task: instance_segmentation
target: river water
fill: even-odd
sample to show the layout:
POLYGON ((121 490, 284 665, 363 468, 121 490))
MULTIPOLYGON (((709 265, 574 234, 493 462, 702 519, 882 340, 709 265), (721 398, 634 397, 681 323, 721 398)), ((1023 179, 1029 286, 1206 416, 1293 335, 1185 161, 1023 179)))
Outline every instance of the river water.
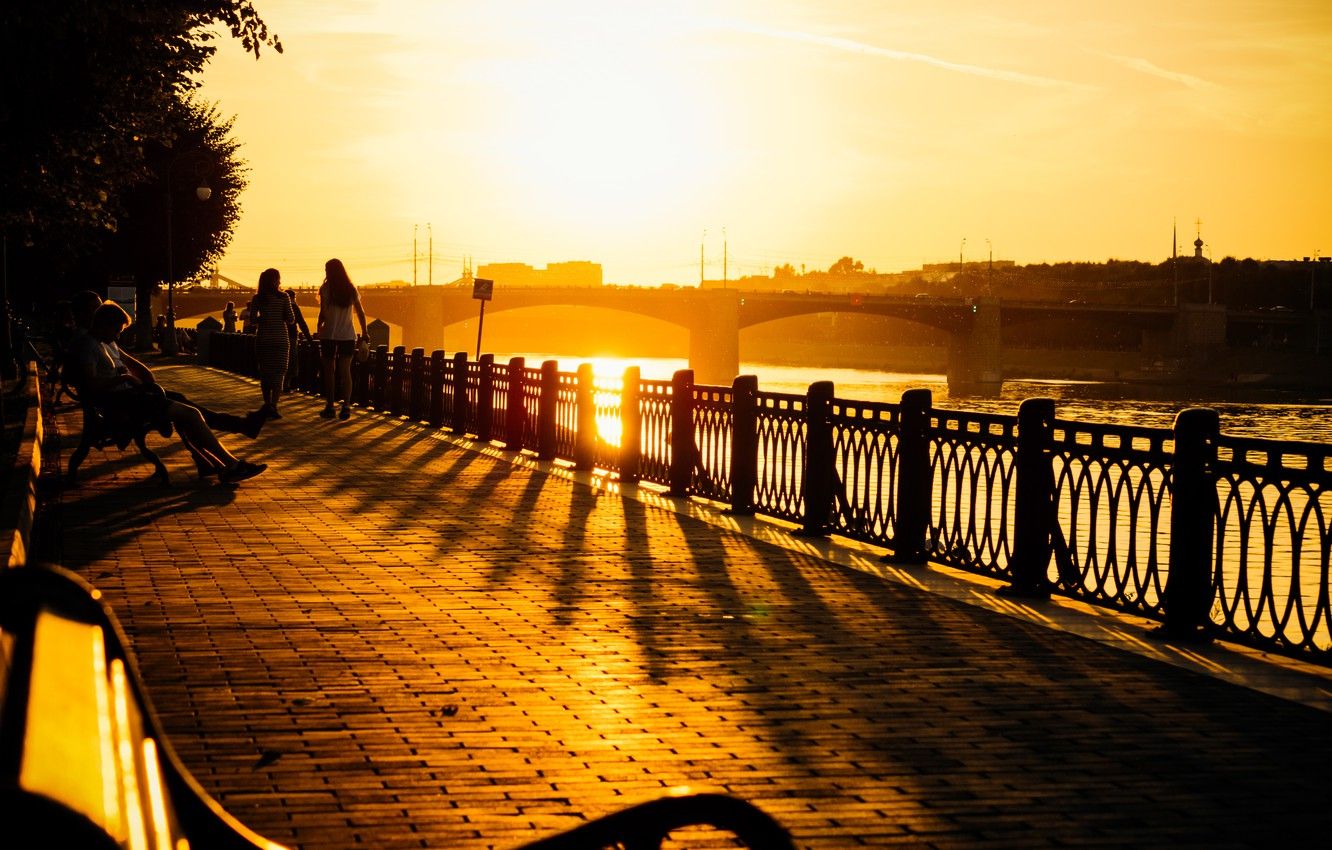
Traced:
MULTIPOLYGON (((803 394, 814 381, 832 381, 838 398, 871 401, 898 402, 904 390, 924 387, 932 391, 934 407, 1013 414, 1024 399, 1036 397, 1054 398, 1059 419, 1168 428, 1179 411, 1196 405, 1218 409, 1223 432, 1253 437, 1332 443, 1332 398, 1315 398, 1240 388, 1228 396, 1189 391, 1183 387, 1157 388, 1146 386, 1083 382, 1022 380, 1006 381, 1000 398, 951 397, 943 375, 909 374, 858 369, 792 367, 757 363, 742 363, 741 372, 758 376, 760 390, 803 394)), ((668 380, 676 370, 688 368, 686 360, 661 358, 598 358, 526 353, 529 366, 546 359, 559 360, 561 371, 574 371, 579 363, 592 363, 599 383, 617 383, 627 366, 640 366, 642 378, 668 380)))

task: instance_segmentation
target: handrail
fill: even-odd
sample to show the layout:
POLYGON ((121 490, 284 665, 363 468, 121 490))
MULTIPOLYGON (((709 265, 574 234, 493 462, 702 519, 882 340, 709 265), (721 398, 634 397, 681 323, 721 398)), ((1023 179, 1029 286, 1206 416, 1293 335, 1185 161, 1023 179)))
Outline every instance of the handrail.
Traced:
MULTIPOLYGON (((1332 445, 1231 436, 1206 424, 1216 417, 1184 411, 1170 429, 1061 420, 1051 399, 1028 399, 1017 416, 934 408, 928 390, 907 390, 899 404, 840 399, 824 381, 802 394, 764 392, 750 375, 727 387, 696 385, 688 369, 668 381, 641 379, 636 368, 626 373, 618 411, 623 433, 600 433, 617 417, 606 390, 550 361, 533 370, 517 358, 506 363, 469 361, 461 351, 450 362, 438 351, 429 359, 474 375, 465 386, 431 375, 432 410, 458 410, 482 380, 504 392, 487 438, 512 449, 667 487, 671 495, 707 498, 740 513, 754 513, 796 523, 806 535, 838 534, 890 550, 889 560, 908 565, 930 560, 1005 580, 1005 592, 1037 598, 1054 593, 1160 621, 1171 639, 1223 638, 1332 666, 1332 445)), ((388 357, 383 346, 367 365, 373 390, 357 397, 362 406, 394 412, 391 387, 407 359, 388 357)), ((244 334, 214 334, 207 363, 250 375, 254 360, 244 334)), ((299 386, 316 387, 317 358, 301 355, 299 386)), ((445 416, 429 420, 460 433, 480 433, 445 416)))

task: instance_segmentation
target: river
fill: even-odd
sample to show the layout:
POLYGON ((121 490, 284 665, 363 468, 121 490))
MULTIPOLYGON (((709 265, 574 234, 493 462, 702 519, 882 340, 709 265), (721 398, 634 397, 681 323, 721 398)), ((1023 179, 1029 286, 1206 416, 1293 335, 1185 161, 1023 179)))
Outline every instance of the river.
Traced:
MULTIPOLYGON (((858 369, 795 367, 745 362, 741 373, 757 375, 760 390, 803 394, 813 381, 832 381, 838 398, 874 401, 898 402, 904 389, 930 388, 935 407, 1012 414, 1026 398, 1043 397, 1055 399, 1058 418, 1080 421, 1169 427, 1180 410, 1198 405, 1218 410, 1223 432, 1254 437, 1332 443, 1332 398, 1310 398, 1276 392, 1238 389, 1226 397, 1188 393, 1186 388, 1174 387, 1159 390, 1148 386, 1086 382, 1019 380, 1006 381, 1000 398, 951 397, 943 375, 909 374, 858 369)), ((548 358, 560 361, 560 371, 573 371, 581 363, 592 363, 598 382, 616 383, 627 366, 639 366, 644 378, 665 380, 688 364, 684 359, 587 357, 532 353, 524 353, 530 366, 548 358)))

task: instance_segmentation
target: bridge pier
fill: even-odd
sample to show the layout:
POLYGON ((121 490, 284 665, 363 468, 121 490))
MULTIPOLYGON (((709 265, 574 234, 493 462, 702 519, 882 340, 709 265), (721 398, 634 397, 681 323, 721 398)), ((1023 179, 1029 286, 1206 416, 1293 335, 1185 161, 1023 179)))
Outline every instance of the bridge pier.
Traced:
MULTIPOLYGON (((411 288, 410 294, 412 307, 409 315, 403 317, 402 328, 403 344, 410 349, 418 347, 427 351, 444 350, 444 329, 447 322, 444 301, 444 287, 421 286, 411 288)), ((470 345, 455 345, 455 349, 469 349, 470 345)))
POLYGON ((691 294, 692 315, 689 325, 689 366, 694 372, 697 383, 712 385, 730 385, 739 372, 739 293, 734 290, 708 290, 691 294))
POLYGON ((999 299, 982 297, 974 302, 974 311, 970 327, 950 334, 947 379, 950 395, 998 396, 1002 388, 1003 377, 1002 362, 1002 340, 999 299))

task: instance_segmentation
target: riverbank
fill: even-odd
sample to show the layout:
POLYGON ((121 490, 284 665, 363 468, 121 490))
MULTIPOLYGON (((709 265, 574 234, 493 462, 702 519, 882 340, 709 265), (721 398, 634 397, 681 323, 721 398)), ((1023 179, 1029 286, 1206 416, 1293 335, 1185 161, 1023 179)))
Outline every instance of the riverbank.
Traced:
MULTIPOLYGON (((1174 389, 1212 387, 1231 396, 1236 389, 1324 398, 1332 394, 1332 357, 1297 352, 1225 350, 1203 362, 1191 364, 1180 358, 1167 358, 1135 352, 1089 349, 1056 352, 1038 349, 1005 349, 1002 369, 1006 380, 1076 381, 1174 389)), ((829 345, 793 342, 782 346, 741 346, 742 361, 811 369, 813 364, 832 369, 856 369, 902 373, 943 375, 947 372, 948 349, 941 346, 901 346, 829 345)))

